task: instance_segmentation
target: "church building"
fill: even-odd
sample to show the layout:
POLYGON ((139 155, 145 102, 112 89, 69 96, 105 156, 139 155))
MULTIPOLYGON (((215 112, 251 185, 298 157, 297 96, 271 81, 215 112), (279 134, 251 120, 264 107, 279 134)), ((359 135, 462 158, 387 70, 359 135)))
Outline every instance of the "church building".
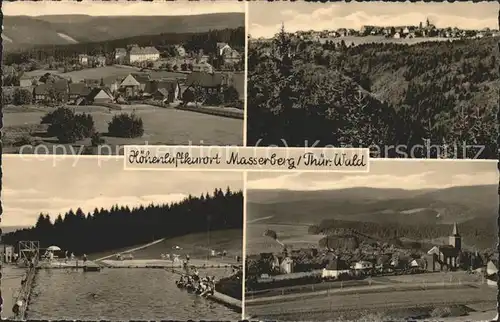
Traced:
POLYGON ((449 237, 449 245, 435 246, 427 252, 431 257, 429 269, 433 271, 446 270, 454 270, 458 268, 460 264, 459 260, 460 254, 462 250, 461 237, 458 231, 457 225, 455 222, 452 233, 449 237))

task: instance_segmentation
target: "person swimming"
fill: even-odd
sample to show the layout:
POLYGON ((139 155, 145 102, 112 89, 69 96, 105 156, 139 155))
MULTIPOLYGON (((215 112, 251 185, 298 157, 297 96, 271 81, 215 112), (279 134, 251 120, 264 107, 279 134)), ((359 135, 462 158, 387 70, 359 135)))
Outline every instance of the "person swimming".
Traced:
POLYGON ((95 293, 91 293, 91 297, 95 299, 99 296, 95 293))

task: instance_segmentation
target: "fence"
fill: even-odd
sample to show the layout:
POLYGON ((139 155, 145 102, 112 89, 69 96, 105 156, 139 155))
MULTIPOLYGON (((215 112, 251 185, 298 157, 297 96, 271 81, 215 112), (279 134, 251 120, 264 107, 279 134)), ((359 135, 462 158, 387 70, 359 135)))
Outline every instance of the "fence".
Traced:
POLYGON ((93 105, 106 107, 111 109, 120 110, 122 109, 121 105, 112 103, 103 103, 105 102, 98 103, 94 102, 93 105))
POLYGON ((230 110, 223 110, 223 108, 217 109, 208 108, 204 107, 189 107, 185 106, 181 107, 180 106, 176 109, 195 112, 212 115, 225 117, 239 119, 244 119, 244 113, 230 110))

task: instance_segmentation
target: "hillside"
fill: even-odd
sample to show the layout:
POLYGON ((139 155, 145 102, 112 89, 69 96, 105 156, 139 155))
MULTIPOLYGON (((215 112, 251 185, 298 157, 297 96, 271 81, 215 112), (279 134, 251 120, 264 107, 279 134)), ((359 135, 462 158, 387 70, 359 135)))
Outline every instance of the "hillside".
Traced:
POLYGON ((310 200, 333 199, 350 199, 355 198, 372 200, 375 199, 386 199, 389 194, 393 198, 397 198, 410 197, 428 192, 425 190, 420 190, 388 189, 381 189, 366 187, 357 187, 338 190, 297 191, 293 190, 248 190, 247 193, 248 198, 253 203, 260 203, 265 204, 281 202, 286 202, 310 200))
POLYGON ((369 43, 349 47, 344 44, 307 42, 282 32, 270 43, 251 42, 249 46, 248 70, 248 136, 249 144, 281 144, 284 140, 288 146, 303 146, 305 141, 320 141, 318 147, 330 145, 343 146, 379 147, 398 146, 400 151, 394 149, 376 151, 379 157, 404 157, 411 153, 411 157, 448 157, 467 158, 476 157, 496 159, 496 110, 498 103, 498 66, 496 52, 498 37, 449 41, 431 41, 411 45, 390 43, 369 43), (432 145, 449 145, 446 150, 426 149, 428 139, 432 145), (486 146, 483 151, 473 148, 473 144, 486 146))
POLYGON ((99 42, 132 37, 168 33, 197 33, 220 29, 244 27, 244 13, 222 13, 220 14, 211 14, 184 16, 94 16, 77 15, 57 16, 39 16, 35 17, 21 16, 4 16, 4 26, 3 37, 10 40, 4 42, 5 49, 9 51, 43 45, 61 45, 75 43, 99 42))
POLYGON ((247 194, 249 202, 248 209, 248 219, 252 220, 265 217, 272 217, 265 222, 282 223, 295 223, 316 224, 325 219, 332 219, 367 222, 410 224, 420 224, 464 222, 470 220, 481 218, 496 218, 498 203, 497 187, 488 185, 482 186, 456 187, 437 190, 412 190, 357 188, 323 191, 290 191, 282 190, 278 192, 265 190, 249 190, 247 194), (303 193, 303 198, 299 197, 303 193))

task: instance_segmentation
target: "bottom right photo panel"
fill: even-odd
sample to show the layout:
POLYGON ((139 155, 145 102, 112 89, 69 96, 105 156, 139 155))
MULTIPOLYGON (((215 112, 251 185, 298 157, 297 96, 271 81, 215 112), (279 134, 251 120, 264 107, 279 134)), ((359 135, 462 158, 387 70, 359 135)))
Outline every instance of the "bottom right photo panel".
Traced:
POLYGON ((491 320, 497 315, 498 220, 498 181, 497 161, 427 160, 372 160, 369 173, 248 173, 246 199, 245 317, 249 319, 288 321, 374 321, 407 320, 472 321, 491 320))

